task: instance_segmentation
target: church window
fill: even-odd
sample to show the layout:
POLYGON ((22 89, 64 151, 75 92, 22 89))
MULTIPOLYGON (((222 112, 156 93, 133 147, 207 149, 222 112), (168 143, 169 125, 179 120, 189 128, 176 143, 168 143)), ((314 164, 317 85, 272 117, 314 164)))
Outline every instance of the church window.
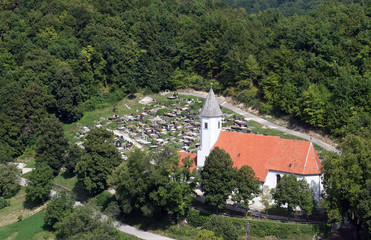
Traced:
POLYGON ((220 120, 218 123, 218 129, 220 129, 220 120))
POLYGON ((206 129, 208 129, 208 124, 209 123, 205 122, 204 127, 206 129))
POLYGON ((281 179, 281 177, 278 173, 276 176, 277 184, 278 184, 281 179))

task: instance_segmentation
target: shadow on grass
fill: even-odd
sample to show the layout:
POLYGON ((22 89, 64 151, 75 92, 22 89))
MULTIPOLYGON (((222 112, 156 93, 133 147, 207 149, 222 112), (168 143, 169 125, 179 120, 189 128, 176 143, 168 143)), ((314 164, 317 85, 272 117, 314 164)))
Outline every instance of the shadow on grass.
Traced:
POLYGON ((164 231, 166 230, 173 225, 169 219, 165 215, 161 215, 157 214, 156 216, 148 217, 143 216, 141 212, 137 211, 135 211, 130 214, 122 215, 121 215, 116 219, 124 223, 129 225, 134 226, 144 231, 153 230, 151 231, 161 230, 159 231, 164 231))
POLYGON ((33 201, 29 199, 26 198, 25 202, 23 204, 24 208, 29 209, 31 210, 41 206, 44 202, 40 200, 37 200, 33 201))

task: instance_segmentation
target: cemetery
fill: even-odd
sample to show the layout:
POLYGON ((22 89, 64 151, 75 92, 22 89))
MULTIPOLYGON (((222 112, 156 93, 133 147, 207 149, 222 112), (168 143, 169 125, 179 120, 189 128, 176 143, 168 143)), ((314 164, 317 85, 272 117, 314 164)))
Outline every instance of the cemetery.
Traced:
MULTIPOLYGON (((156 99, 145 97, 137 101, 142 105, 142 109, 130 114, 116 115, 106 118, 101 117, 99 120, 94 121, 95 126, 81 126, 74 138, 80 140, 76 143, 82 147, 84 137, 92 127, 104 127, 113 132, 115 136, 114 144, 125 159, 125 152, 134 146, 150 150, 155 149, 162 145, 168 144, 173 146, 180 151, 192 153, 196 153, 200 143, 200 113, 204 100, 201 98, 191 98, 184 96, 179 96, 174 94, 165 100, 156 101, 156 99)), ((249 122, 245 120, 241 117, 228 111, 222 110, 224 114, 223 121, 223 129, 226 131, 249 133, 253 126, 249 126, 249 122)))

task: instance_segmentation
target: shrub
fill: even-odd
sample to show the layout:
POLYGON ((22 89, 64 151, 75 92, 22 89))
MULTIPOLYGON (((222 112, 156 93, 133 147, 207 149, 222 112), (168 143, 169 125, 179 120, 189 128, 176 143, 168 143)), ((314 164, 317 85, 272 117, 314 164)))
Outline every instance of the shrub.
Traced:
POLYGON ((241 235, 245 233, 247 221, 251 223, 250 228, 251 236, 255 237, 259 237, 259 238, 267 236, 273 236, 281 239, 285 239, 298 238, 298 236, 310 236, 322 234, 326 235, 327 232, 325 224, 321 225, 307 224, 285 223, 269 221, 261 221, 233 218, 228 218, 232 224, 237 227, 237 232, 241 235))
POLYGON ((191 208, 188 213, 186 217, 188 224, 192 226, 197 227, 203 226, 206 222, 208 222, 211 217, 208 214, 200 213, 200 211, 196 210, 191 208))
POLYGON ((103 192, 97 195, 94 199, 94 203, 98 206, 104 208, 102 209, 106 209, 109 204, 114 200, 114 196, 108 192, 106 191, 103 192))
POLYGON ((163 108, 158 110, 157 109, 156 115, 161 116, 163 116, 165 114, 170 112, 171 111, 167 108, 163 108))
POLYGON ((232 223, 230 220, 224 217, 213 215, 209 221, 203 225, 203 228, 214 232, 217 237, 221 237, 226 240, 237 240, 238 238, 238 233, 237 229, 232 223))
POLYGON ((0 209, 2 209, 10 205, 10 204, 9 200, 4 199, 6 198, 0 197, 0 209))
POLYGON ((209 230, 204 229, 200 231, 196 234, 195 240, 224 240, 220 237, 216 237, 214 232, 213 232, 209 230))

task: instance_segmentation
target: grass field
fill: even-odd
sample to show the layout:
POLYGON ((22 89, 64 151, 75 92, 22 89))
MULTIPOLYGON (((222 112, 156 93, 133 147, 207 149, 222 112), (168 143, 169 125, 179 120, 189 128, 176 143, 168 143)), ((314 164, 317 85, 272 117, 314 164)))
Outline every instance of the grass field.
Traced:
POLYGON ((60 171, 59 175, 55 177, 54 182, 54 184, 65 188, 72 191, 74 188, 77 181, 77 178, 74 174, 66 172, 67 171, 60 171))
POLYGON ((0 239, 15 240, 43 239, 47 235, 53 235, 49 232, 46 232, 43 228, 45 211, 41 211, 27 218, 22 221, 18 222, 0 228, 0 239))
POLYGON ((25 191, 23 186, 20 191, 15 196, 10 199, 10 206, 4 208, 0 210, 0 227, 10 224, 11 224, 17 221, 18 216, 22 215, 24 219, 30 216, 39 211, 45 207, 45 205, 37 207, 38 208, 32 209, 28 209, 24 207, 25 197, 26 196, 25 191))

